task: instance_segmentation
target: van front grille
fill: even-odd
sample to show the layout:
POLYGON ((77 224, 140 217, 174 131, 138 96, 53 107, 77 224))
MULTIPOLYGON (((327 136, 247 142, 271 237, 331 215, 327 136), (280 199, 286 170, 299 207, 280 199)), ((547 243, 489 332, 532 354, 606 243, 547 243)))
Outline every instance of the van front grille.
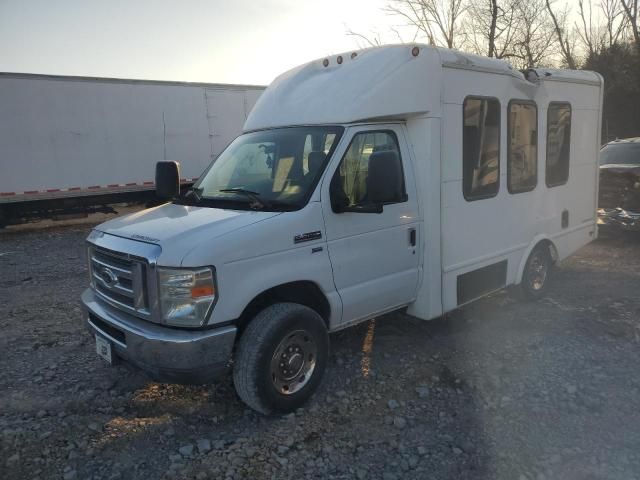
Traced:
POLYGON ((144 261, 129 257, 128 255, 110 251, 96 246, 90 246, 89 251, 89 259, 92 285, 97 294, 104 300, 117 308, 139 315, 145 316, 149 314, 145 289, 145 278, 146 266, 144 261))

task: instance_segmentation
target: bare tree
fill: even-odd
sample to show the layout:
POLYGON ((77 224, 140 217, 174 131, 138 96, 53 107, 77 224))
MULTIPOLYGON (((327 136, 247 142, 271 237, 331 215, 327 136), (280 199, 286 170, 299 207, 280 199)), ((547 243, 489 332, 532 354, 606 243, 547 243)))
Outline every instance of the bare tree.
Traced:
POLYGON ((460 34, 462 17, 465 11, 463 0, 390 0, 385 10, 390 14, 397 16, 405 22, 404 27, 413 28, 418 36, 422 36, 432 45, 444 46, 448 48, 459 48, 463 42, 460 34))
POLYGON ((632 33, 635 42, 637 47, 640 48, 640 34, 638 20, 639 20, 638 16, 639 10, 640 0, 620 0, 621 4, 632 33))
POLYGON ((348 29, 346 34, 355 38, 359 48, 374 47, 382 45, 384 42, 379 32, 373 30, 369 35, 362 33, 358 32, 348 29))
POLYGON ((628 22, 623 9, 624 1, 622 0, 601 0, 600 7, 605 27, 605 34, 604 43, 606 47, 611 47, 619 42, 619 41, 623 35, 628 22))
POLYGON ((552 21, 547 10, 545 0, 524 0, 517 3, 516 10, 519 20, 519 29, 514 42, 514 51, 512 56, 516 64, 524 69, 544 64, 553 64, 553 49, 556 32, 552 21))
POLYGON ((491 19, 489 27, 488 36, 488 57, 494 57, 496 52, 496 46, 495 44, 496 36, 497 20, 499 12, 497 0, 490 0, 490 7, 491 11, 490 15, 491 19))
POLYGON ((624 39, 625 33, 627 26, 631 24, 631 20, 625 13, 625 1, 630 2, 638 0, 601 0, 596 10, 591 2, 585 3, 584 0, 578 0, 579 23, 576 23, 576 30, 585 52, 589 57, 599 53, 606 48, 610 48, 624 39))
POLYGON ((579 37, 588 56, 592 56, 600 52, 603 46, 601 40, 601 30, 593 18, 593 9, 591 3, 587 3, 587 7, 585 8, 584 0, 578 0, 578 9, 581 25, 576 24, 577 29, 576 30, 579 37))
MULTIPOLYGON (((462 49, 478 54, 511 61, 515 66, 523 68, 541 65, 553 65, 562 64, 575 70, 585 57, 592 56, 632 36, 639 48, 638 15, 640 0, 578 0, 577 15, 573 15, 569 6, 570 0, 388 0, 384 12, 400 19, 399 23, 391 29, 397 41, 403 42, 421 40, 433 45, 462 49)), ((347 34, 353 36, 361 46, 377 46, 383 44, 388 37, 375 30, 366 35, 348 29, 347 34)))
POLYGON ((563 62, 571 69, 577 69, 577 64, 575 54, 574 39, 568 23, 568 19, 570 11, 567 5, 565 5, 565 9, 555 14, 552 5, 552 0, 546 0, 546 7, 554 27, 563 62))
POLYGON ((465 46, 475 53, 497 58, 507 58, 513 55, 513 47, 516 35, 519 29, 519 21, 516 12, 516 6, 520 0, 484 0, 476 2, 470 2, 464 24, 465 36, 465 46))

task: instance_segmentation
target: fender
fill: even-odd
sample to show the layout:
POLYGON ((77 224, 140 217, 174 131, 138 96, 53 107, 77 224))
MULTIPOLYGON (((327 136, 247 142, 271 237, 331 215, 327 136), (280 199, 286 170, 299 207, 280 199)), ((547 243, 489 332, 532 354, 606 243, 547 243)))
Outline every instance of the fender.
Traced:
POLYGON ((342 304, 339 296, 334 287, 330 262, 325 244, 310 242, 314 245, 301 247, 224 264, 218 268, 219 277, 220 299, 213 312, 214 323, 238 319, 250 302, 264 292, 284 284, 307 282, 314 283, 326 298, 330 307, 330 329, 341 322, 342 304))
POLYGON ((216 269, 217 285, 219 297, 211 315, 208 325, 229 322, 239 318, 249 303, 260 294, 270 289, 293 282, 310 282, 315 284, 325 296, 331 308, 330 325, 340 324, 342 313, 342 303, 335 288, 324 228, 320 202, 311 201, 303 209, 279 214, 232 231, 210 240, 202 235, 202 242, 182 259, 182 266, 213 265, 216 269))

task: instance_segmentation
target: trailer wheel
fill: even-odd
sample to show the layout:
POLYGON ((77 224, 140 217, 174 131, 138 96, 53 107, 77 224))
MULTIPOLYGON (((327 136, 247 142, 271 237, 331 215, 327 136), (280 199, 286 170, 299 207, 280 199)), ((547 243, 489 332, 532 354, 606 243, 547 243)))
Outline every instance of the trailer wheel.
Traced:
POLYGON ((535 247, 531 253, 525 265, 521 284, 520 285, 520 291, 524 299, 531 300, 539 299, 545 294, 547 287, 553 263, 548 246, 541 244, 535 247))
POLYGON ((329 344, 328 334, 323 320, 317 312, 303 305, 292 303, 279 303, 270 306, 263 310, 251 321, 240 339, 235 356, 233 374, 235 389, 242 401, 255 410, 263 414, 284 413, 297 409, 311 396, 320 383, 327 363, 329 344))

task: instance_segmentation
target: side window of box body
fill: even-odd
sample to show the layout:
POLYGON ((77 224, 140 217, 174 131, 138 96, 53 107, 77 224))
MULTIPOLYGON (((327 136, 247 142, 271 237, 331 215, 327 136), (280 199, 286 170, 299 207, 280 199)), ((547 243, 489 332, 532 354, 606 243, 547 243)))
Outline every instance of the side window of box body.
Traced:
POLYGON ((546 185, 550 188, 567 184, 569 176, 572 111, 571 104, 567 102, 550 102, 548 107, 547 118, 546 156, 545 169, 545 179, 546 185))
POLYGON ((500 102, 496 97, 468 96, 463 103, 463 130, 462 134, 463 146, 462 162, 463 166, 462 187, 464 198, 468 201, 475 201, 494 197, 499 193, 500 173, 501 110, 500 102))
POLYGON ((529 192, 535 189, 537 185, 538 149, 538 116, 536 103, 529 100, 510 100, 508 107, 507 138, 507 185, 509 193, 513 194, 529 192))

